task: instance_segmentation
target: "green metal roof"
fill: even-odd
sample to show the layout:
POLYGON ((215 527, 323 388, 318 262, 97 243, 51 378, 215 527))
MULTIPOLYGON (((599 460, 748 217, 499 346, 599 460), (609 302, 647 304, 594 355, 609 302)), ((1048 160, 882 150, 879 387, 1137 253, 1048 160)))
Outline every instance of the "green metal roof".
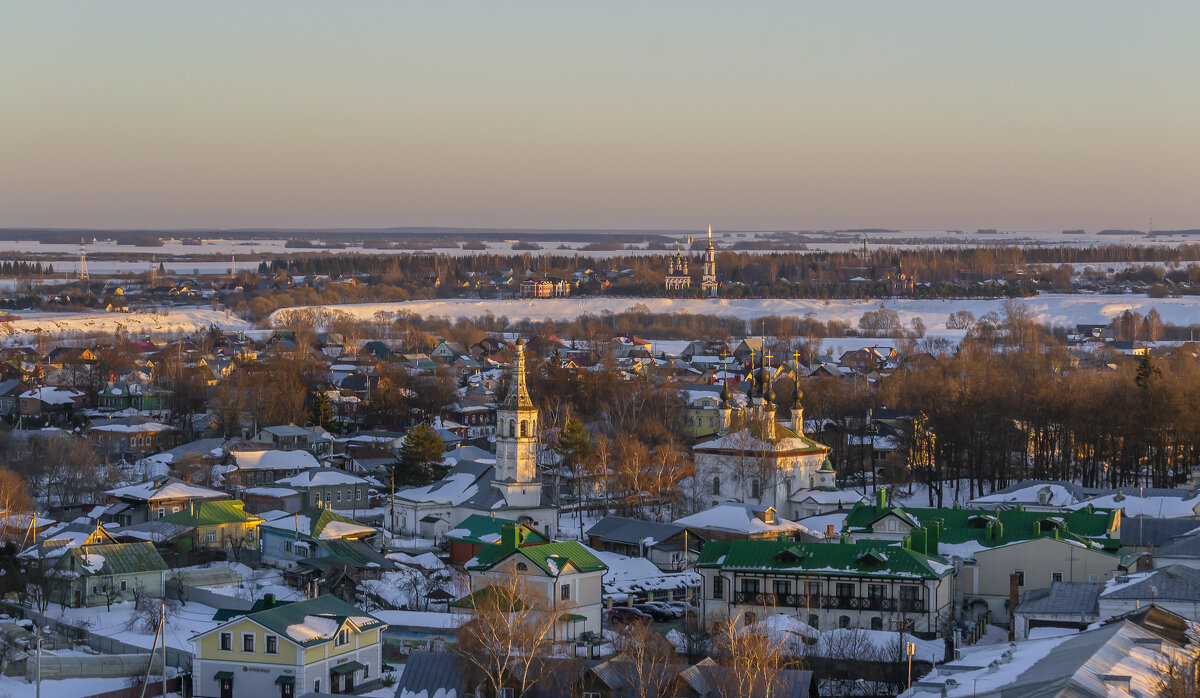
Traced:
POLYGON ((825 574, 839 576, 858 576, 936 579, 950 574, 954 568, 943 558, 925 555, 888 541, 861 541, 857 543, 821 543, 766 540, 738 540, 727 542, 710 542, 705 544, 697 561, 697 566, 744 572, 785 572, 825 574))
POLYGON ((845 518, 844 527, 853 532, 869 532, 872 524, 889 513, 893 513, 915 524, 930 527, 936 519, 940 522, 939 542, 953 544, 975 541, 989 547, 1053 535, 1056 528, 1060 538, 1082 542, 1102 543, 1111 527, 1119 526, 1120 511, 1104 509, 1082 509, 1066 514, 1012 510, 997 510, 913 508, 889 507, 881 510, 873 503, 859 502, 845 518), (999 522, 1000 528, 994 528, 990 536, 987 525, 989 520, 999 522))
POLYGON ((519 526, 524 529, 523 540, 542 543, 550 541, 547 537, 528 525, 511 520, 476 514, 467 517, 446 535, 446 539, 480 545, 494 544, 500 541, 502 526, 507 525, 519 526), (486 536, 487 540, 482 539, 486 536))
POLYGON ((333 510, 309 507, 300 510, 292 516, 275 519, 270 523, 264 524, 263 528, 295 535, 295 519, 302 519, 307 522, 308 533, 301 532, 297 538, 304 539, 317 539, 322 531, 329 523, 336 521, 353 524, 365 528, 374 528, 347 517, 337 514, 333 510))
POLYGON ((300 643, 287 634, 287 627, 303 623, 306 616, 328 617, 340 623, 350 617, 368 620, 357 624, 363 630, 385 627, 384 622, 333 595, 326 595, 314 599, 292 603, 253 613, 247 614, 245 618, 251 619, 276 633, 303 647, 308 647, 331 641, 333 638, 315 638, 300 643))
POLYGON ((244 503, 239 500, 220 500, 218 501, 198 501, 186 509, 164 516, 160 520, 194 526, 260 522, 261 518, 244 511, 244 503))
POLYGON ((89 545, 70 549, 70 556, 64 556, 59 565, 72 564, 72 569, 83 576, 105 576, 167 570, 167 565, 152 543, 148 542, 89 545), (104 561, 98 569, 91 571, 88 566, 95 567, 99 557, 104 561), (69 559, 73 563, 65 563, 69 559))
POLYGON ((330 671, 333 674, 347 674, 352 673, 360 669, 364 668, 364 665, 356 661, 350 661, 350 662, 332 667, 330 671))
POLYGON ((497 545, 486 545, 477 552, 474 558, 467 563, 467 569, 487 570, 515 553, 521 555, 555 578, 570 563, 583 572, 607 570, 607 566, 588 549, 576 541, 562 541, 533 546, 514 548, 497 545))

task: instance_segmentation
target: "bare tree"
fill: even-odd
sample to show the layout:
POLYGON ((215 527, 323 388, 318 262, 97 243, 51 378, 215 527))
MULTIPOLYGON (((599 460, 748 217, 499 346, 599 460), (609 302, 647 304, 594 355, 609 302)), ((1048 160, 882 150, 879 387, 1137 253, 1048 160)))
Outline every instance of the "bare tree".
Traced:
POLYGON ((717 690, 720 695, 728 697, 768 698, 777 694, 782 688, 778 672, 786 666, 786 653, 782 651, 783 640, 773 637, 754 625, 750 618, 743 616, 726 618, 713 624, 710 630, 713 640, 714 657, 718 663, 729 669, 728 678, 717 690))
POLYGON ((615 642, 615 649, 620 655, 618 669, 632 687, 632 694, 638 698, 654 698, 665 694, 675 674, 667 669, 674 661, 674 648, 650 623, 635 622, 626 625, 620 630, 615 642))
POLYGON ((483 691, 488 695, 499 695, 501 687, 515 687, 518 695, 544 678, 550 669, 544 658, 551 653, 554 632, 563 609, 549 607, 544 595, 532 589, 520 575, 498 576, 473 595, 473 618, 459 628, 457 654, 470 670, 475 692, 483 691))

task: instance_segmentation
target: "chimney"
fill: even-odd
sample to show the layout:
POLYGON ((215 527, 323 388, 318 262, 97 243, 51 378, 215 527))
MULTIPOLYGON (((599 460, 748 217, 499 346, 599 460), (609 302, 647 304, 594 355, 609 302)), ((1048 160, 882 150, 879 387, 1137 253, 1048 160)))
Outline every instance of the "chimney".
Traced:
POLYGON ((266 593, 263 598, 264 609, 272 609, 275 605, 275 595, 272 593, 266 593))
POLYGON ((1018 604, 1019 592, 1019 578, 1017 573, 1010 574, 1009 593, 1009 642, 1015 641, 1015 610, 1018 604))
POLYGON ((519 536, 515 525, 509 524, 502 524, 501 531, 501 546, 508 549, 515 549, 519 547, 519 536))
POLYGON ((887 499, 886 492, 886 488, 880 486, 876 491, 876 510, 882 512, 886 507, 887 499))
POLYGON ((931 522, 927 532, 926 547, 926 554, 931 555, 939 555, 940 530, 942 521, 940 519, 936 519, 931 522))
POLYGON ((910 549, 919 553, 926 554, 927 546, 927 537, 928 533, 927 529, 923 527, 919 527, 910 531, 911 542, 910 549))

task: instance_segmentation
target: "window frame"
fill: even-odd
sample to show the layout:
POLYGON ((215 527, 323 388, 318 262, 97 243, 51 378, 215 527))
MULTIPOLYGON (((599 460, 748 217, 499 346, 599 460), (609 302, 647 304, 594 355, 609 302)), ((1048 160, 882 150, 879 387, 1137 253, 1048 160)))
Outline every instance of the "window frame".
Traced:
POLYGON ((242 653, 247 653, 252 654, 256 653, 256 633, 250 632, 242 632, 241 636, 242 640, 242 653))
POLYGON ((279 655, 278 646, 278 636, 274 635, 265 635, 264 642, 264 653, 268 655, 279 655))
POLYGON ((219 633, 218 646, 218 651, 225 652, 232 652, 232 643, 233 633, 228 631, 219 633))

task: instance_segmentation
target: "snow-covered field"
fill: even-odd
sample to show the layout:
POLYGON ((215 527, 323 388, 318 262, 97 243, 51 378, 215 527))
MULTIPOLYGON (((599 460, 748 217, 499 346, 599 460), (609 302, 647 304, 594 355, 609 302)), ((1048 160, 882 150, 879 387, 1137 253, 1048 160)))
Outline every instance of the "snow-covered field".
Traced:
POLYGON ((188 333, 214 325, 229 330, 247 330, 253 327, 251 323, 227 312, 205 308, 172 308, 159 312, 106 313, 101 311, 66 313, 34 313, 16 312, 22 319, 0 326, 6 332, 5 339, 7 343, 27 344, 40 334, 57 337, 98 333, 113 333, 122 331, 134 335, 174 333, 188 333))
MULTIPOLYGON (((371 319, 378 313, 408 312, 423 316, 436 316, 454 319, 492 315, 512 320, 555 321, 570 320, 584 314, 620 313, 642 306, 655 313, 684 313, 736 317, 748 319, 769 315, 790 316, 810 316, 822 321, 841 318, 855 327, 864 312, 886 308, 894 310, 906 326, 915 318, 920 317, 931 335, 961 337, 962 332, 947 331, 943 328, 948 315, 961 310, 971 311, 977 319, 990 312, 1002 313, 1003 299, 974 299, 938 300, 915 299, 851 300, 777 299, 714 300, 647 298, 586 297, 588 298, 503 300, 451 299, 389 303, 374 303, 324 306, 363 319, 371 319)), ((1173 298, 1155 299, 1142 295, 1045 294, 1024 300, 1025 305, 1040 322, 1061 326, 1072 326, 1078 323, 1105 323, 1126 310, 1144 313, 1155 307, 1165 322, 1183 325, 1200 322, 1200 298, 1173 298)), ((285 309, 272 314, 272 322, 276 322, 285 309)))

